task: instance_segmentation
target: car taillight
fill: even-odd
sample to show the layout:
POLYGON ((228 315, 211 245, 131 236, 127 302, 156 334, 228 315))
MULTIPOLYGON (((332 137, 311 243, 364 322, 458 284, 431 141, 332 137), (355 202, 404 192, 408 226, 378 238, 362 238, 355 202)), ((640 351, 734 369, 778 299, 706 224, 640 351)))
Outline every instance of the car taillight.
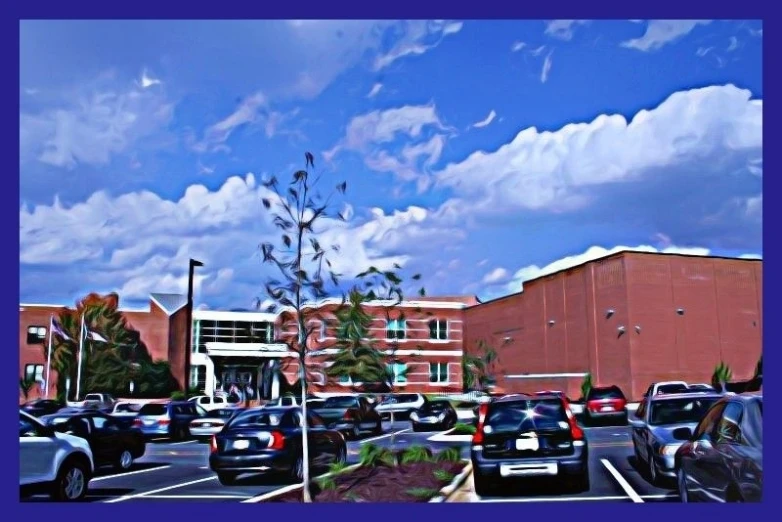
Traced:
POLYGON ((347 410, 343 416, 343 420, 353 420, 354 416, 353 417, 353 413, 351 410, 347 410))
POLYGON ((168 419, 160 419, 159 421, 158 419, 158 424, 161 425, 169 425, 171 421, 168 419))
POLYGON ((488 403, 482 403, 479 408, 478 413, 478 421, 476 431, 473 436, 472 441, 472 445, 479 445, 483 444, 484 438, 484 426, 489 405, 488 403))
POLYGON ((217 436, 213 436, 211 439, 210 446, 210 452, 215 453, 218 449, 216 437, 217 436))
POLYGON ((142 427, 143 425, 143 424, 142 420, 138 419, 135 419, 133 422, 133 426, 136 427, 142 427))
POLYGON ((569 426, 570 426, 571 436, 574 441, 584 441, 584 434, 583 430, 579 427, 576 419, 565 400, 563 400, 563 405, 565 409, 568 420, 569 426))
POLYGON ((284 435, 280 432, 275 431, 270 433, 269 449, 278 450, 282 450, 284 447, 284 441, 285 443, 284 435))

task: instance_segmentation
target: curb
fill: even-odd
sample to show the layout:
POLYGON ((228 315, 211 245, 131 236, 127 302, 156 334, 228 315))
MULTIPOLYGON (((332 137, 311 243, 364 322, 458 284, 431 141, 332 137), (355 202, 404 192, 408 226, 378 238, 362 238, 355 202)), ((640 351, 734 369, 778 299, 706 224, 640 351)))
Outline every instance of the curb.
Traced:
MULTIPOLYGON (((284 494, 303 488, 303 483, 287 486, 242 501, 242 503, 259 503, 284 494)), ((343 469, 335 473, 327 473, 313 478, 318 479, 325 478, 343 473, 354 470, 360 467, 360 464, 354 464, 343 469)))
POLYGON ((438 495, 429 501, 431 503, 440 503, 445 502, 461 487, 472 472, 472 462, 468 460, 467 464, 460 474, 455 477, 452 482, 441 489, 438 495))

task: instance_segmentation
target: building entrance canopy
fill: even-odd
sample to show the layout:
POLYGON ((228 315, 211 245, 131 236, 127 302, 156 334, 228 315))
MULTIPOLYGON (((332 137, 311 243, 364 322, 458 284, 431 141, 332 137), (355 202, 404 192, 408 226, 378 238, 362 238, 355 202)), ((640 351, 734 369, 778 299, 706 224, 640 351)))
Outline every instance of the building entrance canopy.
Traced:
POLYGON ((287 345, 282 343, 232 343, 210 342, 205 344, 207 353, 210 357, 250 357, 273 358, 297 358, 297 354, 289 350, 287 345))

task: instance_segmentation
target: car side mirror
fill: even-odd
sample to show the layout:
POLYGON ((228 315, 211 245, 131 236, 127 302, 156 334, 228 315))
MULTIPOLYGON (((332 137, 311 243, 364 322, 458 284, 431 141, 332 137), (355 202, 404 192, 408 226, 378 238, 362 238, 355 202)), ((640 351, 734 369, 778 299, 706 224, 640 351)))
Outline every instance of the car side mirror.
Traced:
POLYGON ((693 435, 692 430, 686 427, 676 428, 672 433, 672 437, 673 436, 675 440, 682 441, 688 441, 692 439, 693 435))

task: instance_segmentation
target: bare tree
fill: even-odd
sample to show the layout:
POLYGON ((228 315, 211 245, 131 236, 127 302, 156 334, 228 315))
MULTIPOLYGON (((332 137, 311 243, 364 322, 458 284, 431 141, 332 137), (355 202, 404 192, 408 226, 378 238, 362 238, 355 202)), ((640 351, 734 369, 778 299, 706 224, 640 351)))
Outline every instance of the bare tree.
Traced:
POLYGON ((302 454, 300 478, 303 484, 303 501, 311 503, 307 406, 306 402, 308 375, 307 367, 308 343, 315 329, 309 325, 312 315, 317 315, 317 309, 311 306, 312 302, 329 296, 325 286, 330 283, 337 287, 339 275, 332 268, 332 263, 327 257, 327 251, 339 253, 339 245, 334 245, 324 248, 318 240, 319 233, 318 226, 325 220, 346 220, 342 214, 331 209, 333 196, 346 193, 347 183, 343 181, 335 186, 325 198, 317 190, 322 175, 313 176, 314 158, 308 151, 305 155, 305 169, 294 172, 287 187, 283 187, 275 176, 264 182, 264 186, 274 194, 262 200, 263 207, 272 215, 272 221, 280 232, 279 243, 266 242, 260 245, 263 262, 276 267, 280 279, 269 279, 265 285, 265 294, 274 304, 266 310, 284 309, 281 314, 283 330, 295 330, 295 339, 286 340, 288 347, 298 355, 298 369, 302 408, 302 454))

